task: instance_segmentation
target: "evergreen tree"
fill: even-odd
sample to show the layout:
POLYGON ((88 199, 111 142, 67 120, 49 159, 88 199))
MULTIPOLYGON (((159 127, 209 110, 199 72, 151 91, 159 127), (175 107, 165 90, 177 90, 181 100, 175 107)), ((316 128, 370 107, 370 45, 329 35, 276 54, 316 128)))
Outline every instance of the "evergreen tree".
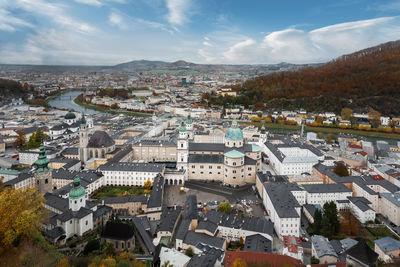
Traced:
POLYGON ((322 214, 320 210, 318 209, 317 208, 314 214, 314 224, 313 226, 315 235, 316 234, 320 234, 321 228, 322 218, 322 214))

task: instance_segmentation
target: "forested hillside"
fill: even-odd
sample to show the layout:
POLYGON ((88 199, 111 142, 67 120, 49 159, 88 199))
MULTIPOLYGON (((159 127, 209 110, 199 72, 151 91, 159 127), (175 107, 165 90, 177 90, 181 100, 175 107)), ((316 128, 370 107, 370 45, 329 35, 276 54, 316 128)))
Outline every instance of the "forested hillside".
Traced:
MULTIPOLYGON (((249 80, 233 88, 241 94, 235 99, 228 100, 237 104, 250 105, 263 102, 265 108, 280 108, 287 109, 304 108, 308 111, 332 111, 339 112, 344 107, 349 107, 357 111, 368 111, 371 107, 385 115, 398 115, 400 111, 400 41, 395 41, 359 51, 349 55, 345 55, 323 65, 314 67, 307 67, 297 71, 290 71, 274 73, 249 80)), ((226 99, 222 102, 227 103, 226 99)))

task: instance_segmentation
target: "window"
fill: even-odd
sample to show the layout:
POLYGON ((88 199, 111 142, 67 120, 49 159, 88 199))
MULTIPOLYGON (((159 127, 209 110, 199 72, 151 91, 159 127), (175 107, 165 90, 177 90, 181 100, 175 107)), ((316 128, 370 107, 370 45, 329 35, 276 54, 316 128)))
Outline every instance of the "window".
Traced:
POLYGON ((88 225, 88 220, 86 220, 85 225, 88 225))
POLYGON ((203 169, 205 167, 202 165, 200 165, 200 169, 203 169))
POLYGON ((74 203, 77 204, 77 201, 75 199, 74 203))
POLYGON ((192 168, 195 168, 195 165, 192 165, 192 168))
POLYGON ((236 173, 236 170, 233 170, 232 173, 236 173))
POLYGON ((72 224, 72 220, 70 220, 70 224, 72 224))
POLYGON ((217 166, 217 169, 221 169, 221 166, 217 166))
POLYGON ((212 174, 212 172, 209 172, 209 174, 212 174))
POLYGON ((209 165, 209 169, 212 169, 212 165, 209 165))
POLYGON ((118 242, 115 242, 115 248, 118 249, 118 242))
POLYGON ((48 179, 45 179, 45 184, 48 184, 48 179))
POLYGON ((183 148, 183 142, 181 145, 181 148, 183 148))

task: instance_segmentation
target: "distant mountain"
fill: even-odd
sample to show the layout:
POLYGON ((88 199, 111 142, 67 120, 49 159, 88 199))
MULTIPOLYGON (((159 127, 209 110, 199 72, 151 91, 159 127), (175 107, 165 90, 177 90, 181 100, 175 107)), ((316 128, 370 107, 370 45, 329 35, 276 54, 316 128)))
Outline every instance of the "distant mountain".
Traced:
POLYGON ((285 71, 261 76, 247 81, 234 87, 241 95, 236 101, 241 104, 255 104, 255 102, 264 102, 268 108, 291 109, 303 108, 314 112, 330 111, 339 112, 344 107, 349 107, 361 112, 367 112, 372 108, 386 115, 400 115, 400 40, 386 43, 350 54, 342 56, 323 65, 303 68, 297 71, 285 71))
POLYGON ((253 74, 258 75, 281 70, 295 70, 306 66, 310 66, 310 64, 303 64, 299 65, 295 64, 285 63, 266 65, 236 65, 214 64, 198 64, 180 60, 172 62, 141 60, 137 60, 116 65, 107 69, 111 70, 115 70, 131 72, 161 71, 176 71, 176 73, 184 75, 193 71, 197 72, 206 73, 227 72, 253 74))

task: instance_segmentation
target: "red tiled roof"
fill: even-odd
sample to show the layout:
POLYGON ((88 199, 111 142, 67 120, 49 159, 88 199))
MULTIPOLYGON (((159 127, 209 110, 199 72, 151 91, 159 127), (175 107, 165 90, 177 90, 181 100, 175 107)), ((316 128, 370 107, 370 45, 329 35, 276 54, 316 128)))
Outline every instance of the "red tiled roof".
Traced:
POLYGON ((287 247, 289 252, 296 253, 298 253, 298 247, 302 247, 300 238, 296 237, 292 235, 288 236, 283 236, 284 246, 285 247, 287 247))
POLYGON ((227 251, 225 255, 224 262, 224 266, 228 267, 232 267, 235 260, 239 258, 243 259, 249 266, 253 264, 260 264, 267 263, 273 267, 279 267, 285 264, 289 264, 293 266, 297 267, 303 266, 300 260, 284 255, 273 254, 269 253, 256 252, 246 251, 227 251))
POLYGON ((372 175, 373 179, 376 180, 384 180, 384 178, 380 175, 376 174, 378 175, 372 175))
POLYGON ((329 267, 327 266, 331 267, 330 266, 342 267, 346 267, 346 262, 338 262, 334 263, 320 264, 313 264, 310 266, 315 267, 329 267))
POLYGON ((348 146, 349 148, 362 149, 362 147, 358 145, 353 144, 349 144, 348 146))

